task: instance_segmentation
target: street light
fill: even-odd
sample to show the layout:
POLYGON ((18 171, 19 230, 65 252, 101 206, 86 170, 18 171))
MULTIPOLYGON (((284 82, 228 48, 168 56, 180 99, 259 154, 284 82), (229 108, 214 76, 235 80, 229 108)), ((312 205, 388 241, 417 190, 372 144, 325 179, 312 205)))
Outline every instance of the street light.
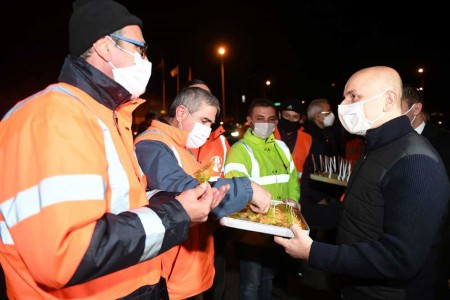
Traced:
POLYGON ((218 52, 221 58, 221 77, 222 95, 223 116, 224 122, 226 119, 226 114, 225 87, 224 67, 223 57, 224 57, 226 51, 224 47, 220 47, 218 50, 218 52))
POLYGON ((421 76, 421 85, 420 90, 422 90, 423 92, 424 88, 424 70, 423 68, 419 68, 417 71, 421 76))
POLYGON ((267 88, 271 85, 271 81, 270 80, 266 80, 265 83, 265 85, 263 91, 263 98, 267 97, 266 96, 266 92, 267 88))

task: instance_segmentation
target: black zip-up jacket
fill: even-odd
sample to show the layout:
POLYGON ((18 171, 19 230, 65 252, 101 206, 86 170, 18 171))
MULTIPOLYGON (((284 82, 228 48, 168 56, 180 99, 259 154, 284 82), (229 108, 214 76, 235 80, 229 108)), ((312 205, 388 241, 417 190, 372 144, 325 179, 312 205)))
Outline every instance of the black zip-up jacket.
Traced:
POLYGON ((308 262, 310 266, 342 275, 342 295, 347 299, 434 299, 434 279, 436 255, 441 240, 440 234, 448 206, 450 186, 441 158, 425 138, 417 134, 410 125, 407 117, 403 116, 394 119, 377 128, 366 131, 367 151, 357 164, 350 178, 340 216, 336 246, 313 241, 308 262))

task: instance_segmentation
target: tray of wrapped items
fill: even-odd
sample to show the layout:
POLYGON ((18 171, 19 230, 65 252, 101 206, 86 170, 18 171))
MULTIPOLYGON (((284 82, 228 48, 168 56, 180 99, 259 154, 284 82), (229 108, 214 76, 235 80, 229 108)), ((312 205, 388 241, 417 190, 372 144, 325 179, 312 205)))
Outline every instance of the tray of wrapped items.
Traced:
POLYGON ((343 178, 336 176, 338 175, 325 173, 319 174, 315 174, 311 173, 310 176, 311 179, 327 183, 338 185, 346 187, 347 185, 347 180, 344 180, 343 178))
POLYGON ((285 237, 293 237, 293 233, 290 228, 291 224, 296 224, 299 226, 309 235, 310 229, 303 216, 300 210, 300 205, 296 203, 287 203, 276 200, 272 200, 269 210, 266 214, 258 213, 253 212, 248 205, 240 211, 221 218, 220 223, 224 226, 245 230, 285 237))

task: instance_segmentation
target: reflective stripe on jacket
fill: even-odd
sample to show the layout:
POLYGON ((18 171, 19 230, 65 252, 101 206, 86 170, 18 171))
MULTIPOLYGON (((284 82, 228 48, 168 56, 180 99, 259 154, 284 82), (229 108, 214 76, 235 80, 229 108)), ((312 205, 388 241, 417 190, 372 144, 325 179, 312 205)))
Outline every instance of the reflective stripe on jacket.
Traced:
MULTIPOLYGON (((214 262, 214 251, 212 229, 208 227, 208 222, 189 228, 189 238, 181 245, 175 247, 161 255, 162 259, 162 275, 166 278, 170 300, 184 299, 198 294, 206 290, 212 286, 213 280, 215 274, 213 260, 214 262)), ((166 124, 154 120, 148 129, 135 138, 135 144, 145 143, 149 140, 163 142, 172 152, 172 158, 168 157, 164 158, 164 165, 170 168, 170 165, 178 164, 186 173, 192 176, 199 168, 199 164, 190 150, 185 148, 188 132, 166 124)), ((166 188, 159 184, 159 179, 151 180, 152 187, 163 190, 166 188)), ((174 187, 177 178, 161 178, 164 182, 171 183, 174 187)), ((157 175, 153 178, 160 178, 157 174, 159 169, 149 170, 157 175)), ((138 155, 146 155, 142 152, 138 152, 138 155)))
POLYGON ((225 167, 225 177, 229 178, 234 176, 239 177, 245 176, 266 188, 271 194, 273 200, 281 200, 287 197, 298 202, 300 195, 300 190, 297 178, 297 172, 290 152, 286 144, 279 140, 275 140, 273 134, 266 139, 262 139, 253 135, 250 128, 249 128, 242 139, 231 146, 229 154, 227 155, 225 167))
POLYGON ((146 181, 135 157, 131 132, 127 132, 131 126, 132 111, 142 100, 130 101, 118 106, 114 112, 79 89, 60 82, 18 103, 4 118, 0 123, 0 261, 5 273, 9 299, 114 299, 126 296, 141 287, 158 283, 161 271, 161 257, 147 260, 159 254, 162 246, 171 243, 165 239, 165 224, 154 210, 147 207, 148 201, 145 192, 146 181))

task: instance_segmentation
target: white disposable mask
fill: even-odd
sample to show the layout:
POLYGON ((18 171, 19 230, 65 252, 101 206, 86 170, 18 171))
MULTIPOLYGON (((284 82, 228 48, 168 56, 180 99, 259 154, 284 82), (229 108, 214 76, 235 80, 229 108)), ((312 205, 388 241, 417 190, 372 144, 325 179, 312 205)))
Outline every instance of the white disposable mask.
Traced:
MULTIPOLYGON (((414 108, 415 104, 416 103, 414 103, 409 110, 402 114, 405 115, 406 115, 414 108)), ((413 124, 417 116, 414 116, 412 120, 410 122, 411 126, 413 126, 413 124)))
MULTIPOLYGON (((195 123, 193 128, 189 133, 188 138, 186 143, 186 147, 190 149, 197 148, 201 147, 207 140, 209 138, 211 131, 211 127, 207 126, 195 121, 192 116, 188 111, 189 116, 193 119, 195 123)), ((183 128, 183 127, 180 122, 181 128, 183 128)))
POLYGON ((329 127, 332 126, 335 119, 335 116, 332 112, 326 116, 323 121, 325 127, 329 127))
POLYGON ((341 122, 343 126, 349 133, 364 136, 367 130, 371 128, 375 122, 381 118, 384 114, 384 111, 377 117, 371 121, 366 118, 364 112, 364 104, 368 102, 379 98, 385 94, 385 91, 375 96, 364 101, 360 101, 355 103, 344 105, 338 105, 338 115, 341 122))
POLYGON ((137 98, 144 93, 152 72, 152 63, 142 58, 141 54, 137 52, 132 53, 118 46, 117 47, 121 50, 128 54, 134 56, 134 63, 136 64, 130 66, 121 68, 117 68, 110 62, 109 62, 113 68, 112 73, 113 71, 114 80, 123 86, 133 96, 130 98, 137 98))
POLYGON ((253 120, 252 122, 254 125, 253 133, 254 135, 263 139, 265 139, 271 135, 274 131, 276 124, 274 123, 253 123, 253 120))

